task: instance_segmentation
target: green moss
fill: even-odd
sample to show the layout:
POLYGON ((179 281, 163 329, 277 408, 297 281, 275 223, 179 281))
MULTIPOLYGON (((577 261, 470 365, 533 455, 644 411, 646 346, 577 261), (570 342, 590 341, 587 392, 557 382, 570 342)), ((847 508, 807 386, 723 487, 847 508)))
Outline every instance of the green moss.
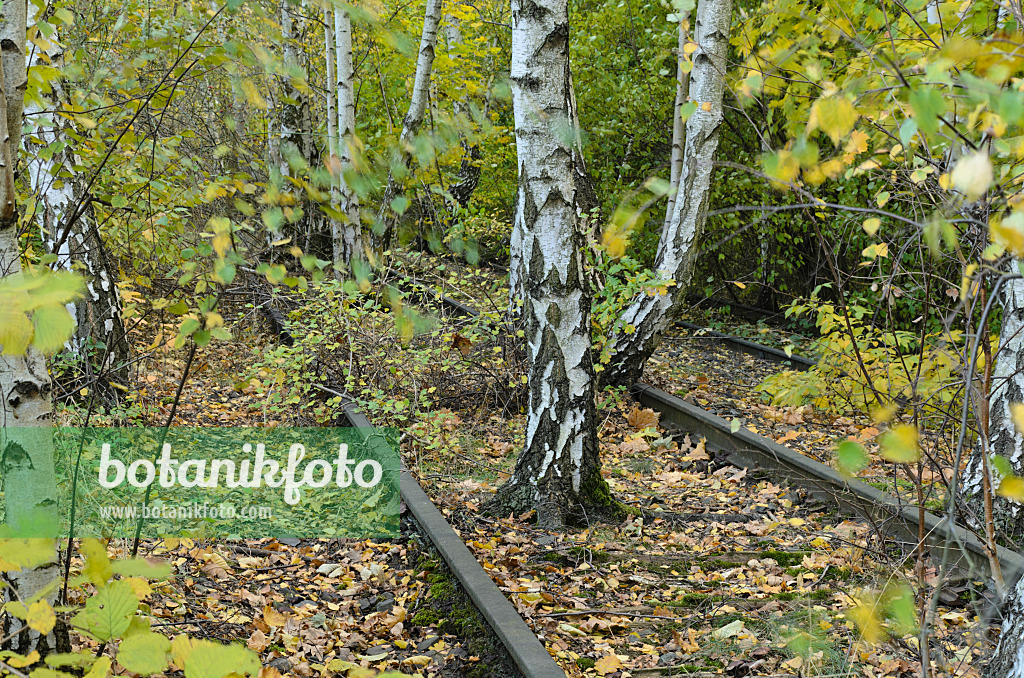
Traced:
POLYGON ((439 621, 438 615, 432 610, 421 610, 414 615, 412 619, 414 625, 424 627, 435 624, 439 621))
POLYGON ((436 599, 447 599, 453 597, 455 594, 455 589, 453 584, 448 581, 441 581, 430 586, 429 597, 436 599))
POLYGON ((584 505, 602 514, 609 520, 617 522, 623 520, 628 512, 627 507, 612 496, 609 485, 598 470, 584 479, 581 485, 580 492, 584 505))
POLYGON ((594 667, 596 663, 595 659, 589 658, 581 657, 576 660, 577 666, 584 670, 590 669, 594 667))

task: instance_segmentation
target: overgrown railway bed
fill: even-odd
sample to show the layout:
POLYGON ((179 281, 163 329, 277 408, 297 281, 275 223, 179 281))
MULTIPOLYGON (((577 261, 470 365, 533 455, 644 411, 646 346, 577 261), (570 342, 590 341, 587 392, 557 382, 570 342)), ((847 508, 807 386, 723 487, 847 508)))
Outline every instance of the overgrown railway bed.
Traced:
MULTIPOLYGON (((505 568, 494 565, 502 548, 493 541, 467 539, 470 546, 570 674, 575 674, 569 659, 585 670, 615 643, 584 648, 562 638, 584 632, 568 623, 584 620, 583 628, 630 633, 632 647, 605 655, 607 669, 621 662, 626 675, 671 674, 676 671, 702 671, 716 666, 695 640, 693 618, 678 614, 680 603, 711 602, 712 639, 743 639, 730 672, 753 673, 779 669, 787 653, 772 650, 764 637, 788 632, 792 599, 819 609, 810 600, 856 602, 828 583, 830 567, 870 586, 871 561, 892 573, 910 565, 922 516, 933 556, 953 541, 958 545, 945 551, 970 577, 948 586, 945 602, 957 605, 983 596, 970 582, 988 574, 983 549, 977 539, 961 530, 946 531, 940 520, 858 481, 850 482, 825 465, 650 386, 638 385, 635 394, 641 404, 660 413, 680 444, 675 455, 661 455, 665 465, 635 455, 652 449, 628 434, 615 451, 603 450, 606 463, 628 479, 608 478, 618 496, 638 510, 641 520, 632 520, 641 544, 591 543, 592 532, 581 541, 535 536, 515 543, 538 543, 543 548, 515 547, 519 558, 506 560, 505 568), (601 582, 632 583, 633 603, 606 611, 588 604, 557 565, 599 569, 601 582), (764 500, 766 491, 778 502, 731 501, 741 490, 682 498, 698 485, 747 489, 764 500), (794 580, 794 562, 813 568, 817 556, 823 570, 811 580, 802 575, 794 580), (745 630, 733 635, 735 610, 756 610, 745 630), (733 575, 760 583, 746 591, 727 582, 733 575), (655 481, 638 490, 637 475, 651 474, 655 481), (733 534, 732 543, 724 544, 713 536, 720 531, 733 534), (781 477, 794 489, 784 490, 770 481, 781 477), (645 526, 662 538, 644 541, 645 526), (674 499, 651 499, 659 489, 674 499), (760 613, 768 613, 775 620, 756 621, 760 613), (809 524, 811 534, 798 534, 809 524), (545 560, 556 565, 538 568, 545 560), (684 623, 688 636, 678 633, 684 623), (857 518, 853 523, 840 514, 857 518)), ((454 523, 481 536, 488 531, 464 509, 475 506, 490 484, 466 480, 454 492, 431 492, 454 523)), ((745 353, 766 374, 777 371, 779 361, 805 368, 813 363, 746 340, 717 335, 717 343, 745 353)), ((1024 566, 1021 556, 1004 550, 998 554, 1004 571, 1012 576, 1024 566)), ((447 307, 453 315, 467 316, 473 310, 438 295, 432 302, 447 307)), ((506 524, 503 529, 530 531, 527 526, 506 524)), ((962 669, 971 651, 956 657, 962 669)))

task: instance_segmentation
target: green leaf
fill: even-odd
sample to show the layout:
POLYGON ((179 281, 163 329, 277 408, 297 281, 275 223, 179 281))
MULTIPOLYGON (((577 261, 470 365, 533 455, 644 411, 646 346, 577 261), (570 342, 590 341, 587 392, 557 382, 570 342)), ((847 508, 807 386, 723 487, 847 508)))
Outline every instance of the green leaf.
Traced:
POLYGON ((184 662, 184 669, 186 678, 222 678, 227 674, 232 673, 256 675, 260 668, 260 662, 255 654, 241 645, 221 645, 206 641, 197 641, 194 647, 184 662))
POLYGON ((730 432, 734 433, 738 432, 741 426, 741 421, 737 418, 733 418, 730 423, 730 432))
POLYGON ((913 591, 908 586, 899 586, 890 595, 888 606, 889 616, 896 622, 892 625, 898 636, 904 636, 916 632, 918 627, 917 608, 913 591))
POLYGON ((49 665, 54 667, 69 666, 85 667, 90 666, 97 660, 91 652, 73 652, 71 653, 60 653, 50 654, 45 657, 45 662, 49 665))
POLYGON ((939 116, 945 113, 945 99, 935 88, 928 86, 923 86, 912 91, 909 96, 909 100, 918 128, 927 134, 933 134, 939 129, 939 116))
POLYGON ((117 657, 118 663, 127 670, 137 674, 150 675, 163 672, 168 664, 168 656, 171 646, 170 641, 162 635, 150 632, 136 635, 121 641, 117 657))
POLYGON ((391 201, 390 206, 392 210, 395 214, 402 215, 408 208, 411 202, 404 196, 398 196, 391 201))
POLYGON ((74 320, 65 306, 45 306, 37 309, 33 315, 34 334, 33 343, 40 351, 46 354, 53 354, 60 350, 68 339, 72 336, 75 326, 74 320))
POLYGON ((114 561, 111 565, 112 573, 127 577, 136 576, 148 579, 166 579, 170 577, 172 573, 172 569, 168 563, 152 563, 144 559, 138 558, 136 559, 120 560, 114 561))
POLYGON ((95 586, 103 588, 115 573, 103 542, 97 539, 86 539, 81 543, 80 550, 85 559, 85 564, 82 574, 95 586))
POLYGON ((123 580, 118 580, 99 590, 86 601, 85 608, 72 619, 73 625, 103 642, 119 636, 128 629, 132 616, 138 608, 138 601, 129 583, 123 580))
MULTIPOLYGON (((56 548, 53 540, 46 539, 9 537, 8 534, 1 534, 0 539, 0 570, 9 571, 36 567, 54 561, 56 554, 56 548)), ((10 533, 9 528, 5 532, 10 533)))
POLYGON ((840 443, 837 448, 836 460, 838 470, 846 476, 855 476, 864 468, 868 465, 869 460, 865 450, 860 444, 850 440, 847 440, 840 443))

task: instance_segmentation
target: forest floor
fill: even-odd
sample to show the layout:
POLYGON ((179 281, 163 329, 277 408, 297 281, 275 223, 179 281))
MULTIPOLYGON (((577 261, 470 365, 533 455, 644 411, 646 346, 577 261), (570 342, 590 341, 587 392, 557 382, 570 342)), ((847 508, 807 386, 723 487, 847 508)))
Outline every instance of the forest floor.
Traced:
MULTIPOLYGON (((510 472, 523 439, 524 417, 489 406, 440 407, 407 424, 402 451, 406 464, 569 676, 731 675, 912 676, 920 671, 919 638, 875 610, 880 593, 907 581, 922 602, 931 599, 937 572, 882 540, 867 524, 849 519, 769 476, 736 468, 708 454, 699 440, 660 427, 656 413, 636 408, 623 393, 607 392, 599 397, 602 471, 613 492, 631 511, 624 523, 556 533, 539 532, 528 521, 484 516, 477 510, 510 472), (860 636, 865 628, 875 635, 871 644, 860 636)), ((226 640, 244 640, 267 665, 286 676, 359 676, 361 668, 390 669, 426 676, 501 676, 499 653, 480 640, 488 635, 428 548, 404 528, 402 537, 391 541, 213 542, 148 543, 149 554, 171 561, 176 578, 155 584, 147 602, 155 628, 226 640)), ((849 436, 869 442, 879 431, 868 422, 826 415, 811 408, 776 408, 762 402, 754 386, 777 367, 697 339, 676 336, 665 342, 646 376, 655 384, 816 458, 828 461, 836 440, 849 436)), ((198 352, 174 424, 206 426, 273 426, 311 421, 307 412, 324 405, 321 395, 295 405, 276 404, 266 383, 248 379, 258 358, 281 348, 260 332, 250 310, 240 308, 230 320, 236 339, 212 344, 198 352)), ((948 584, 927 630, 933 675, 976 676, 992 635, 983 600, 970 581, 948 584)), ((134 337, 143 360, 130 415, 155 426, 164 422, 184 367, 185 351, 171 346, 176 322, 142 324, 134 337)), ((419 264, 406 270, 467 303, 500 311, 507 296, 501 273, 419 264)), ((438 320, 445 342, 465 330, 438 320)), ((75 407, 62 410, 62 423, 75 422, 75 407)), ((470 345, 467 362, 488 346, 470 345)), ((868 480, 898 485, 867 470, 868 480)))

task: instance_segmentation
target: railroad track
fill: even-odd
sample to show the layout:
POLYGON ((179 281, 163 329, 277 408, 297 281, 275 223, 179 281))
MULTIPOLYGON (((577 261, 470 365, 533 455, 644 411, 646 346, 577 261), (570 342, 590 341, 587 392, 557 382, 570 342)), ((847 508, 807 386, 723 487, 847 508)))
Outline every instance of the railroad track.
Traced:
MULTIPOLYGON (((565 678, 565 673, 554 660, 536 635, 529 627, 479 563, 463 541, 432 502, 413 476, 403 469, 400 479, 400 494, 423 534, 433 545, 520 671, 522 678, 565 678)), ((372 424, 352 402, 344 406, 344 414, 348 424, 367 434, 363 443, 374 446, 388 444, 382 436, 374 435, 372 424)))
MULTIPOLYGON (((661 421, 704 438, 707 450, 721 452, 733 464, 741 468, 763 469, 807 491, 847 515, 868 521, 884 539, 915 547, 921 534, 934 561, 946 563, 971 575, 992 575, 988 550, 982 541, 970 531, 958 525, 949 525, 946 519, 907 503, 860 480, 847 478, 834 469, 803 454, 743 428, 733 432, 731 422, 650 385, 637 383, 632 391, 640 404, 661 413, 661 421)), ((806 370, 816 364, 813 360, 681 321, 680 326, 692 330, 701 330, 730 348, 800 370, 806 370)), ((1024 555, 998 546, 996 556, 1006 582, 1012 582, 1024 573, 1024 555)), ((435 293, 435 302, 456 314, 475 317, 480 313, 460 302, 435 293)))

